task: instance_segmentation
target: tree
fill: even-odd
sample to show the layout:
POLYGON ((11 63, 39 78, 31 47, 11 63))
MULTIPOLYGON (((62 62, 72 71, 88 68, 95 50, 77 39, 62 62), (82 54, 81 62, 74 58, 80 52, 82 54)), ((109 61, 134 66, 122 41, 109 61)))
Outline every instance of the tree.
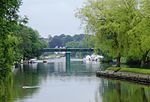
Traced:
POLYGON ((41 39, 40 38, 38 31, 32 29, 32 28, 22 25, 18 25, 14 28, 16 28, 14 31, 15 35, 16 33, 17 38, 21 39, 20 40, 19 42, 20 42, 16 49, 18 51, 15 53, 20 55, 19 58, 15 58, 19 60, 21 58, 28 59, 40 56, 41 55, 41 51, 40 50, 48 45, 47 44, 47 43, 41 39))
POLYGON ((95 37, 96 39, 95 35, 92 35, 86 34, 82 42, 83 43, 83 47, 88 48, 94 48, 95 44, 95 37))
POLYGON ((85 35, 84 34, 80 34, 78 35, 74 35, 73 37, 73 41, 77 41, 75 42, 82 41, 84 39, 85 35))
POLYGON ((73 43, 71 42, 79 43, 80 41, 80 47, 82 47, 81 41, 84 39, 84 34, 75 35, 73 36, 62 34, 58 36, 51 37, 51 39, 49 39, 48 43, 49 41, 49 47, 52 47, 53 48, 57 46, 58 47, 64 47, 69 44, 66 43, 73 43))
POLYGON ((140 12, 139 16, 138 17, 140 18, 137 18, 141 20, 140 21, 132 30, 131 29, 129 33, 130 35, 130 40, 129 38, 130 44, 130 48, 129 52, 130 51, 129 55, 132 59, 132 57, 136 57, 138 61, 139 59, 141 62, 141 67, 143 67, 147 61, 148 57, 148 53, 150 52, 150 45, 149 47, 150 41, 150 20, 149 22, 150 14, 150 1, 148 0, 142 0, 140 4, 141 5, 139 10, 140 12))
POLYGON ((82 8, 78 10, 77 17, 80 18, 83 22, 84 26, 85 24, 86 32, 90 33, 95 34, 96 38, 96 48, 100 48, 103 52, 104 53, 112 57, 117 59, 117 66, 120 67, 120 60, 122 56, 126 56, 128 51, 129 42, 128 41, 128 31, 129 31, 140 21, 136 20, 138 11, 137 6, 138 5, 136 1, 134 0, 88 0, 87 4, 82 8))
POLYGON ((78 42, 73 41, 66 43, 66 46, 69 48, 79 48, 80 47, 80 43, 78 42))
POLYGON ((60 36, 54 36, 50 42, 49 43, 49 47, 54 48, 57 46, 58 47, 62 47, 62 40, 58 37, 60 36))
POLYGON ((66 44, 67 43, 73 41, 73 37, 69 35, 64 35, 64 37, 59 36, 61 37, 60 38, 62 41, 62 46, 65 46, 66 44))
POLYGON ((17 39, 15 38, 13 33, 12 32, 12 27, 16 24, 17 24, 18 19, 19 17, 17 13, 18 13, 19 6, 21 5, 21 0, 0 0, 0 68, 10 68, 13 62, 13 50, 16 45, 15 43, 17 39))

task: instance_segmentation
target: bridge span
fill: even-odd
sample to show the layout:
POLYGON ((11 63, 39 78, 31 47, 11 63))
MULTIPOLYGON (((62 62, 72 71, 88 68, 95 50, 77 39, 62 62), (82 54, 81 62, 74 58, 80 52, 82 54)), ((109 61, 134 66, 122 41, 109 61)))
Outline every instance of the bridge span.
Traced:
POLYGON ((46 48, 42 49, 42 52, 93 52, 94 50, 94 48, 46 48))

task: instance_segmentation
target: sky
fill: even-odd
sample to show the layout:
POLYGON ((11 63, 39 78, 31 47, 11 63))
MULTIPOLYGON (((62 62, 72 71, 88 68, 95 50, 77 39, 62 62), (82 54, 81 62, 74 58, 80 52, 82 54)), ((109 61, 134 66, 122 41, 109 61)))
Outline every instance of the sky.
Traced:
POLYGON ((48 37, 48 35, 54 36, 55 35, 66 34, 71 35, 75 34, 79 34, 83 33, 83 29, 82 29, 80 20, 79 19, 75 17, 75 13, 77 9, 77 8, 81 8, 85 0, 23 0, 23 3, 20 9, 20 15, 23 16, 25 15, 26 16, 30 19, 29 20, 28 26, 32 27, 32 28, 37 30, 43 38, 44 37, 48 37))

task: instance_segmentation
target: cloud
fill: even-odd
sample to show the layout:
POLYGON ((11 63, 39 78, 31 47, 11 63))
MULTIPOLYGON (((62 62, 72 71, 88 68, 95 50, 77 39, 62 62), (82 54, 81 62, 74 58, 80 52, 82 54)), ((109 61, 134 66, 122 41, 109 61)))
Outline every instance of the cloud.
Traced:
POLYGON ((30 26, 35 29, 39 31, 42 36, 46 37, 50 34, 54 35, 55 34, 63 34, 61 33, 70 34, 82 33, 84 32, 80 29, 80 23, 78 19, 74 17, 75 10, 79 7, 81 7, 82 4, 84 0, 23 0, 23 4, 20 10, 20 14, 23 15, 27 15, 27 16, 29 19, 29 26, 30 26))

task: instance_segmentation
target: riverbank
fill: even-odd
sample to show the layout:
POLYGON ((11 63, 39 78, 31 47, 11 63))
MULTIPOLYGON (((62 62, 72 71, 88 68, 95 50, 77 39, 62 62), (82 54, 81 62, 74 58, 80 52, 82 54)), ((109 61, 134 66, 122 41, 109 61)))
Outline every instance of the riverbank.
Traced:
POLYGON ((111 67, 104 71, 98 71, 96 74, 97 77, 103 77, 115 79, 124 80, 138 83, 150 85, 150 70, 148 69, 132 68, 113 68, 111 67))

